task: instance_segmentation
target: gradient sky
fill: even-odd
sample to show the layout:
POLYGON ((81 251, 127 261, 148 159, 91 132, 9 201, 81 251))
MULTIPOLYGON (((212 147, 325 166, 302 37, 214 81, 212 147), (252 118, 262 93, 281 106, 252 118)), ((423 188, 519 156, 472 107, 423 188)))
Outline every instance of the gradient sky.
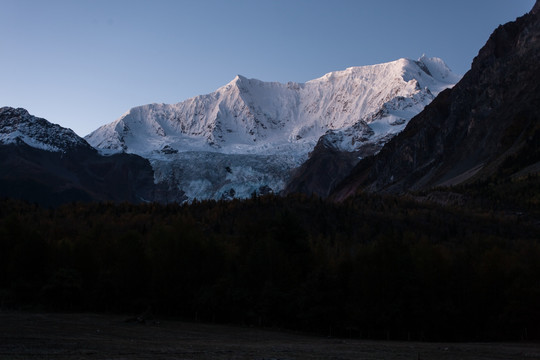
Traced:
POLYGON ((457 0, 449 1, 415 0, 154 0, 86 0, 0 0, 0 106, 24 107, 32 114, 69 128, 83 137, 103 124, 112 122, 132 107, 154 102, 175 103, 196 95, 209 93, 226 84, 238 74, 266 81, 304 82, 336 70, 391 61, 404 57, 416 59, 423 55, 441 57, 455 73, 463 74, 468 70, 473 59, 496 27, 526 13, 534 4, 535 0, 457 0))

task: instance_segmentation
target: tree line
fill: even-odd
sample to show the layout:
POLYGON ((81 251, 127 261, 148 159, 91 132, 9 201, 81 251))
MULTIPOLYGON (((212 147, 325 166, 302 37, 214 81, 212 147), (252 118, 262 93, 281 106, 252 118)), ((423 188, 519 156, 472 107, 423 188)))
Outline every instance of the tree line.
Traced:
POLYGON ((186 320, 227 323, 308 331, 326 335, 361 338, 416 340, 507 340, 540 339, 540 224, 533 219, 512 213, 434 205, 404 198, 360 194, 340 204, 300 195, 281 197, 271 195, 231 201, 197 201, 188 205, 76 203, 50 208, 8 199, 0 200, 0 307, 45 310, 139 313, 151 308, 155 316, 172 317, 186 320))

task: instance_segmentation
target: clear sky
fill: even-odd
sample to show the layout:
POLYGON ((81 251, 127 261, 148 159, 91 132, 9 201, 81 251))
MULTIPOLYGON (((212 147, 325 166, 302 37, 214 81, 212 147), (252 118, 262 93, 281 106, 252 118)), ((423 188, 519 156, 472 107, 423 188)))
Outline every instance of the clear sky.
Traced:
POLYGON ((0 0, 0 106, 24 107, 32 114, 69 128, 83 137, 100 126, 115 120, 132 107, 154 102, 175 103, 197 95, 211 92, 232 80, 237 74, 266 81, 304 82, 336 70, 391 61, 404 57, 416 59, 423 55, 441 57, 455 73, 463 74, 468 70, 473 59, 496 27, 526 13, 535 4, 533 0, 296 0, 55 0, 0 0))

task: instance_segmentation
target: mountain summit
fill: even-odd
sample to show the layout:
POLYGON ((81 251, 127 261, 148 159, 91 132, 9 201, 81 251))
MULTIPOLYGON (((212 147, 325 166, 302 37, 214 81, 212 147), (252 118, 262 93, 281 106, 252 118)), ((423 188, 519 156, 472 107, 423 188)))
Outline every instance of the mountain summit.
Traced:
POLYGON ((409 120, 426 106, 441 90, 453 86, 459 79, 441 59, 422 56, 419 60, 401 59, 389 63, 351 68, 333 72, 305 83, 290 83, 265 82, 238 75, 229 83, 210 94, 198 96, 176 104, 151 104, 133 108, 117 120, 101 127, 87 136, 85 140, 104 153, 127 152, 137 154, 150 160, 155 171, 157 181, 163 181, 178 187, 190 198, 209 198, 246 197, 255 192, 282 191, 291 175, 291 171, 305 161, 321 137, 325 135, 325 142, 337 149, 350 152, 363 150, 361 156, 366 156, 378 151, 385 142, 404 128, 409 120))
POLYGON ((77 148, 93 151, 92 147, 83 139, 78 136, 71 130, 49 122, 47 120, 30 115, 27 110, 22 108, 2 107, 0 110, 0 144, 12 144, 23 143, 31 147, 54 152, 61 152, 65 153, 73 150, 77 148))

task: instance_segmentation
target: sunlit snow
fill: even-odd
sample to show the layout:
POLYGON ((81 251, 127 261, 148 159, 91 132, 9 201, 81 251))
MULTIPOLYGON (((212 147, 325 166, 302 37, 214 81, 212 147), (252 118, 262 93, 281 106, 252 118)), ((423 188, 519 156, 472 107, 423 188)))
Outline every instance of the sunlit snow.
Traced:
POLYGON ((235 197, 247 197, 261 188, 277 192, 283 189, 293 170, 305 161, 321 136, 327 136, 326 142, 343 151, 354 151, 369 143, 382 143, 404 129, 410 119, 424 108, 443 89, 453 86, 459 79, 441 59, 422 56, 419 60, 401 59, 389 63, 351 68, 330 73, 305 83, 286 83, 268 82, 237 76, 228 84, 210 94, 198 96, 175 104, 151 104, 133 108, 117 120, 101 127, 87 136, 86 140, 103 153, 127 152, 137 154, 150 159, 155 171, 156 182, 167 181, 185 192, 188 198, 208 198, 219 199, 231 195, 223 194, 231 189, 235 197), (232 173, 224 169, 236 169, 232 173))

